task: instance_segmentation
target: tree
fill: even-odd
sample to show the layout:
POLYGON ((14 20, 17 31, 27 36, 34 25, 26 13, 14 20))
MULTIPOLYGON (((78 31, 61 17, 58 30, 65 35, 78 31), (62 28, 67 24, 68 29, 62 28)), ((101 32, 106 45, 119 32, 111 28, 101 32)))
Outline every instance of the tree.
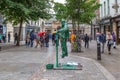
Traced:
POLYGON ((63 18, 66 19, 67 17, 66 13, 67 15, 67 9, 65 5, 61 3, 55 2, 54 3, 54 8, 53 8, 55 12, 56 19, 58 20, 62 20, 63 18))
POLYGON ((79 38, 80 40, 80 33, 82 32, 79 32, 80 28, 80 24, 86 23, 84 24, 90 24, 91 20, 96 16, 95 11, 95 10, 99 8, 100 4, 97 2, 95 1, 97 0, 66 0, 67 3, 66 4, 68 12, 68 15, 72 17, 71 18, 75 23, 76 24, 77 22, 78 31, 77 29, 76 39, 77 47, 78 47, 77 51, 81 51, 81 44, 79 38))
POLYGON ((70 15, 72 20, 73 18, 78 24, 78 30, 79 28, 79 24, 81 23, 85 23, 90 24, 90 21, 96 16, 95 11, 95 10, 99 8, 100 4, 95 0, 66 0, 66 5, 68 9, 68 15, 70 15))
POLYGON ((10 22, 14 25, 20 24, 19 29, 17 44, 15 45, 19 46, 21 32, 22 26, 22 24, 29 21, 30 20, 34 20, 34 21, 39 19, 40 18, 45 19, 43 18, 47 19, 50 18, 49 10, 51 10, 48 8, 51 8, 50 3, 50 1, 48 0, 0 0, 0 11, 5 18, 6 19, 5 22, 10 22))

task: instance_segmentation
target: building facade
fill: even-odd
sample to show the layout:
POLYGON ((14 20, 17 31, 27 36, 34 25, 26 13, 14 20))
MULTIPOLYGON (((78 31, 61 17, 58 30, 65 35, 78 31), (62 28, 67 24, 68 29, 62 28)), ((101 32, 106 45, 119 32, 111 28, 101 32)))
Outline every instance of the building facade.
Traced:
MULTIPOLYGON (((91 36, 94 41, 96 38, 96 34, 99 30, 100 32, 100 24, 99 26, 100 18, 100 8, 95 11, 96 16, 91 22, 91 36)), ((99 3, 100 3, 100 0, 95 0, 99 3)))
POLYGON ((120 4, 120 0, 100 0, 101 7, 100 8, 100 32, 103 32, 107 34, 108 31, 112 33, 113 32, 115 32, 117 38, 117 42, 116 40, 117 44, 120 44, 120 26, 119 28, 120 24, 120 6, 119 8, 120 4))

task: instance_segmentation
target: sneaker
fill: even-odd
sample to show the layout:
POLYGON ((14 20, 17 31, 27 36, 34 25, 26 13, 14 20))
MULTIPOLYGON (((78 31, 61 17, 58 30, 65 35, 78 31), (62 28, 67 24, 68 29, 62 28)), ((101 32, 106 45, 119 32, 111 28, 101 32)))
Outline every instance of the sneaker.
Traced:
POLYGON ((113 48, 116 49, 115 45, 113 48))

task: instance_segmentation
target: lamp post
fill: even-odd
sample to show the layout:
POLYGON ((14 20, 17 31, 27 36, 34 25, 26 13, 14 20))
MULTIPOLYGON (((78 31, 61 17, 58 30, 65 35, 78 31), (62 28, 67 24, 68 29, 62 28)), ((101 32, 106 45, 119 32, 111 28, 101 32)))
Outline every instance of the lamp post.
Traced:
POLYGON ((118 10, 119 6, 116 0, 115 4, 113 4, 112 8, 115 9, 116 13, 118 13, 118 10))

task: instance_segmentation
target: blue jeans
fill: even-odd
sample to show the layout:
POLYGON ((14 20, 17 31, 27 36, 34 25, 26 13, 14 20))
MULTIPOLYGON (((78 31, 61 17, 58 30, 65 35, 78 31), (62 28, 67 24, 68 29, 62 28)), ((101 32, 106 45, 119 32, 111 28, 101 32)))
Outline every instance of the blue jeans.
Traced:
POLYGON ((26 48, 29 47, 30 43, 31 42, 27 42, 26 40, 26 48))
POLYGON ((30 40, 30 44, 32 45, 29 46, 33 47, 33 44, 34 40, 30 40))
POLYGON ((46 47, 49 47, 48 41, 46 44, 46 47))
POLYGON ((105 43, 101 43, 101 52, 104 53, 104 49, 105 43))

